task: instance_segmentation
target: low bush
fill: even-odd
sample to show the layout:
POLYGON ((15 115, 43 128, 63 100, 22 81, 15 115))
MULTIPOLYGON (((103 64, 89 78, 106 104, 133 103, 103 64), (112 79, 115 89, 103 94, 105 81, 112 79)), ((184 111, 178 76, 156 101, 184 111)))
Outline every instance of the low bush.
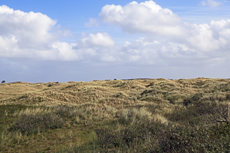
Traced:
POLYGON ((10 128, 9 130, 12 131, 18 131, 18 130, 23 134, 37 134, 39 129, 40 133, 41 132, 47 129, 51 129, 60 128, 64 125, 64 121, 56 115, 52 113, 38 113, 40 114, 36 114, 26 115, 24 114, 20 116, 10 128))
POLYGON ((185 126, 181 126, 179 127, 170 127, 170 128, 166 130, 162 130, 158 137, 160 151, 163 152, 173 152, 177 153, 192 152, 228 152, 230 148, 230 144, 229 131, 228 133, 229 127, 214 127, 208 128, 204 127, 196 128, 185 126))
POLYGON ((200 125, 205 124, 202 122, 211 122, 212 119, 214 121, 211 123, 219 121, 216 119, 221 119, 228 118, 227 113, 228 109, 227 108, 229 107, 223 107, 226 106, 222 104, 218 105, 217 104, 212 102, 208 103, 204 102, 194 102, 193 105, 186 107, 186 109, 184 108, 176 108, 173 113, 167 114, 165 115, 169 120, 175 122, 173 121, 184 123, 189 123, 189 125, 200 125), (212 118, 209 117, 214 117, 211 119, 212 118), (215 119, 217 120, 214 120, 215 119))
POLYGON ((189 139, 192 137, 188 136, 189 132, 186 132, 185 129, 179 128, 170 128, 167 130, 162 130, 160 134, 159 135, 158 139, 159 143, 159 147, 162 152, 174 152, 183 153, 187 151, 188 151, 188 149, 192 144, 191 145, 192 141, 189 139))
POLYGON ((156 138, 159 131, 166 128, 166 125, 159 122, 155 122, 147 120, 139 120, 141 121, 136 120, 133 124, 127 125, 120 130, 118 131, 113 131, 110 129, 96 129, 95 132, 97 135, 97 143, 101 148, 106 149, 112 149, 121 150, 125 152, 129 149, 134 149, 134 150, 138 148, 140 149, 140 151, 144 149, 140 147, 143 145, 150 139, 156 138))

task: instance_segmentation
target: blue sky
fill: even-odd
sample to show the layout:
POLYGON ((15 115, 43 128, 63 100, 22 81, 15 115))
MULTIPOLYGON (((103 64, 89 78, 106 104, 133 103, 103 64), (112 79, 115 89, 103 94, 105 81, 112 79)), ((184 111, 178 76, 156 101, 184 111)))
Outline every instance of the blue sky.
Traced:
POLYGON ((6 80, 6 82, 22 81, 29 82, 49 82, 86 81, 112 79, 145 78, 161 78, 172 79, 204 77, 213 78, 229 78, 230 72, 229 64, 230 54, 230 1, 226 0, 201 0, 187 1, 177 0, 173 1, 167 0, 144 1, 112 0, 84 1, 68 0, 64 1, 58 0, 22 0, 18 1, 14 0, 0 0, 0 80, 6 80))

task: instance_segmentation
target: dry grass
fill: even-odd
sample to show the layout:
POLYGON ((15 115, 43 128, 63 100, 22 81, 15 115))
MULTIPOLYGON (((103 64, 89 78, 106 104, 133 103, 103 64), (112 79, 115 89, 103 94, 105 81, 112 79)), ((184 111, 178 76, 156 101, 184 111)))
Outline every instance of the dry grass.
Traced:
POLYGON ((194 94, 195 93, 200 92, 204 89, 208 92, 222 88, 229 89, 230 85, 230 81, 221 79, 211 79, 199 78, 197 79, 193 79, 187 80, 183 79, 177 80, 157 79, 141 80, 119 80, 84 82, 79 82, 57 83, 53 82, 47 83, 38 83, 34 84, 21 82, 10 83, 4 84, 0 84, 0 105, 16 104, 20 104, 32 106, 51 106, 63 104, 74 106, 81 104, 96 102, 103 103, 108 103, 108 105, 115 105, 115 107, 119 107, 121 104, 126 106, 130 104, 132 105, 139 102, 153 102, 157 103, 164 102, 168 102, 168 98, 174 98, 176 102, 181 102, 184 98, 194 94))
MULTIPOLYGON (((7 152, 24 151, 29 152, 33 145, 37 146, 42 145, 49 145, 49 147, 43 147, 37 148, 37 151, 52 152, 60 150, 68 146, 81 146, 85 144, 93 144, 94 141, 97 141, 97 136, 94 130, 101 127, 110 127, 117 131, 121 131, 130 126, 134 126, 142 121, 158 123, 166 125, 170 124, 179 125, 186 120, 185 118, 191 119, 195 124, 197 119, 195 115, 194 116, 185 112, 191 112, 195 114, 194 107, 198 107, 199 103, 229 103, 230 97, 230 80, 226 79, 212 79, 206 78, 188 79, 170 80, 162 79, 114 80, 83 82, 76 82, 72 81, 65 83, 52 82, 46 83, 35 83, 17 82, 0 84, 0 107, 5 108, 2 112, 2 119, 4 119, 0 125, 4 125, 5 128, 0 128, 1 132, 0 144, 2 148, 1 152, 7 152), (8 131, 21 116, 27 117, 32 116, 37 116, 38 114, 42 115, 47 114, 52 116, 56 115, 65 121, 64 126, 56 129, 50 129, 30 135, 24 135, 20 130, 16 131, 8 131), (17 105, 23 106, 23 109, 15 108, 11 110, 11 106, 17 105)), ((156 143, 150 145, 156 146, 156 143)))

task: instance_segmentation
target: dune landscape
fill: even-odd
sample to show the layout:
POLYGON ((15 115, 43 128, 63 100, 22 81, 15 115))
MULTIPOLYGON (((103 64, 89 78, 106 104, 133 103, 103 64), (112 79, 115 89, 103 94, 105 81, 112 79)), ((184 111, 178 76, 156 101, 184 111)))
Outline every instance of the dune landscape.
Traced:
POLYGON ((82 1, 78 0, 59 1, 55 0, 0 0, 0 123, 0 153, 230 153, 230 147, 230 24, 230 0, 195 0, 191 1, 153 0, 87 0, 82 1))
POLYGON ((72 81, 64 83, 54 82, 42 83, 13 82, 0 84, 0 152, 90 152, 187 152, 227 152, 230 148, 229 106, 230 98, 230 79, 214 79, 206 78, 186 79, 170 80, 161 78, 157 79, 106 80, 102 81, 96 80, 89 82, 78 82, 72 81))

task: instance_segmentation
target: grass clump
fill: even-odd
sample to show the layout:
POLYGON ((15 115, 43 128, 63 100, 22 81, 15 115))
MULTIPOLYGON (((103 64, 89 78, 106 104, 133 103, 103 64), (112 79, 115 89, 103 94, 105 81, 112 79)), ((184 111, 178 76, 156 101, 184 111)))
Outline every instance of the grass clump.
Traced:
POLYGON ((53 109, 54 113, 59 116, 65 118, 72 118, 76 116, 76 115, 80 115, 81 112, 80 111, 77 107, 72 107, 65 105, 60 105, 58 106, 54 106, 53 109))
POLYGON ((104 149, 113 148, 119 146, 119 142, 120 142, 119 136, 113 131, 109 129, 105 129, 103 128, 101 129, 96 129, 95 131, 97 135, 97 143, 100 147, 104 149))
POLYGON ((152 115, 151 117, 152 114, 144 107, 143 107, 139 109, 134 108, 130 109, 124 109, 121 113, 119 119, 118 118, 119 123, 124 124, 131 124, 135 123, 135 121, 145 120, 152 119, 152 115))

